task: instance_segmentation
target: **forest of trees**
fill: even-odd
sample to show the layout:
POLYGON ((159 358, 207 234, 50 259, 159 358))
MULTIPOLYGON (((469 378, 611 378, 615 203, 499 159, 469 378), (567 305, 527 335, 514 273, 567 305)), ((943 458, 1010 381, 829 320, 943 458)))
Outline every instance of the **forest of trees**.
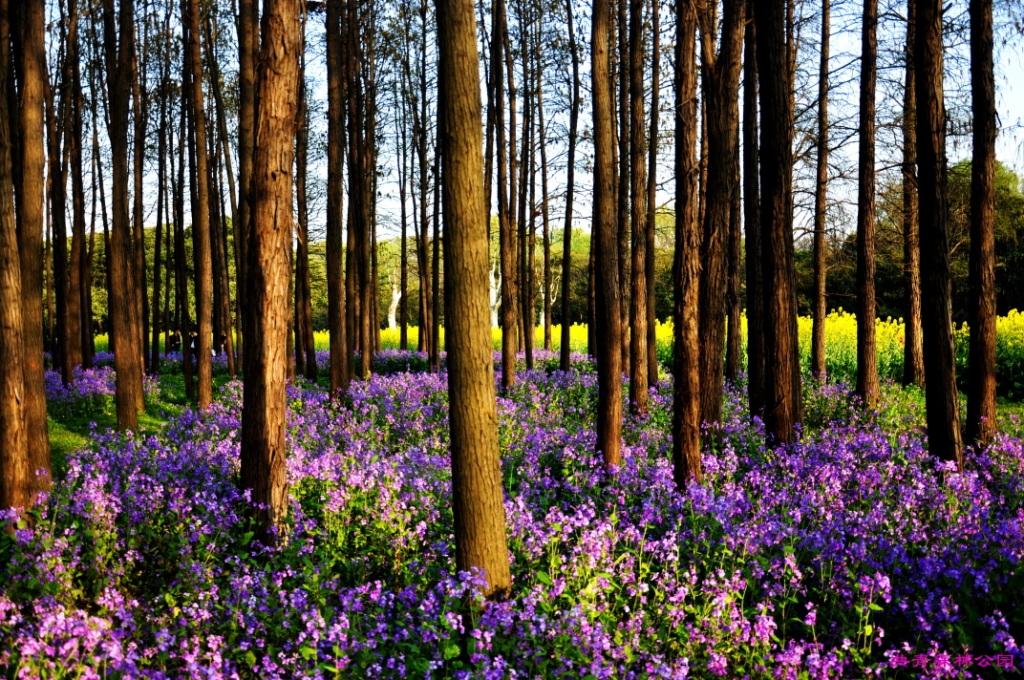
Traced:
MULTIPOLYGON (((1020 260, 1017 236, 1024 205, 1020 179, 995 159, 993 0, 971 0, 966 10, 934 0, 901 3, 721 0, 717 2, 485 0, 308 0, 0 0, 0 276, 0 507, 27 507, 49 484, 50 463, 43 376, 46 351, 65 382, 95 359, 97 333, 105 331, 114 354, 118 427, 134 430, 143 409, 143 377, 175 343, 182 352, 186 390, 200 411, 212 403, 212 353, 226 353, 229 373, 244 376, 240 483, 256 503, 264 538, 275 541, 286 511, 285 387, 290 376, 325 377, 339 399, 354 379, 368 379, 390 309, 408 348, 411 324, 434 372, 447 351, 458 566, 486 568, 489 593, 508 589, 490 330, 495 315, 502 331, 500 389, 514 386, 517 351, 534 367, 533 327, 543 323, 545 348, 554 346, 552 323, 562 323, 560 367, 570 370, 568 322, 587 323, 598 372, 597 449, 612 474, 621 463, 623 411, 644 417, 659 368, 654 338, 655 319, 674 321, 672 461, 679 488, 701 480, 701 425, 721 420, 724 384, 740 377, 742 313, 750 413, 762 417, 770 443, 796 438, 802 410, 797 314, 813 315, 812 376, 825 379, 823 320, 830 306, 856 309, 859 320, 892 313, 906 318, 906 381, 926 387, 928 440, 933 453, 962 466, 964 444, 991 437, 995 411, 995 314, 1021 296, 1015 271, 996 282, 997 259, 1020 260), (953 353, 953 318, 970 324, 970 368, 963 436, 953 353), (947 168, 948 133, 969 122, 971 157, 947 168), (859 44, 855 75, 830 52, 839 34, 859 44), (317 365, 314 329, 330 333, 329 365, 317 365), (953 72, 969 80, 968 95, 944 92, 943 74, 953 72), (840 81, 848 81, 859 102, 839 101, 840 81), (858 123, 844 127, 837 109, 858 123)), ((857 392, 870 407, 879 393, 873 323, 859 324, 857 392)))

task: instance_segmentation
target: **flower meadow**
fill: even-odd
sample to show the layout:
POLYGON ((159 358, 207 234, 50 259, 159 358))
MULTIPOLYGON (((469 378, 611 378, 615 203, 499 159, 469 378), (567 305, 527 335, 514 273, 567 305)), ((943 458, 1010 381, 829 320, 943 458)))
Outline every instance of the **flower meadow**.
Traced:
MULTIPOLYGON (((626 421, 624 466, 610 476, 593 450, 596 377, 588 360, 577 356, 573 372, 560 372, 549 355, 497 401, 513 591, 506 601, 484 602, 476 592, 480 575, 455 572, 448 449, 446 376, 423 372, 424 356, 394 352, 377 360, 384 373, 353 385, 343 403, 333 402, 322 388, 299 381, 289 388, 291 523, 288 540, 270 549, 253 540, 248 499, 237 488, 242 384, 230 381, 203 415, 185 410, 156 436, 95 432, 91 445, 71 455, 48 500, 0 542, 0 666, 9 677, 293 678, 373 677, 486 678, 668 678, 1013 677, 1024 668, 1024 569, 1024 426, 1011 418, 988 449, 970 452, 962 475, 930 457, 925 450, 920 394, 888 385, 878 412, 864 413, 843 384, 807 385, 802 441, 781 449, 766 449, 761 425, 744 411, 741 388, 728 391, 723 423, 706 432, 705 483, 680 492, 673 486, 670 459, 671 382, 653 387, 650 416, 626 421)), ((110 380, 84 374, 67 391, 67 399, 110 399, 97 391, 110 380)))

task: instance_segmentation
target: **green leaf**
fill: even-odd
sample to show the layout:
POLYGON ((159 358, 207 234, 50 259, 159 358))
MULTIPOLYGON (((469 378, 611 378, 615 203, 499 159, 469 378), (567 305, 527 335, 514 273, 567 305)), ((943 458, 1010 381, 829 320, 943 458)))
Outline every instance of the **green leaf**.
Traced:
POLYGON ((538 571, 536 574, 537 581, 543 584, 548 586, 552 586, 553 582, 551 578, 547 572, 543 571, 538 571))
POLYGON ((247 666, 254 669, 257 663, 257 658, 254 652, 250 649, 251 650, 247 650, 243 656, 243 660, 247 666))
POLYGON ((304 645, 299 650, 300 654, 304 660, 309 661, 313 661, 317 656, 317 650, 313 647, 308 645, 304 645))
POLYGON ((450 642, 445 645, 443 652, 444 659, 447 661, 458 657, 461 652, 459 645, 453 642, 450 642))

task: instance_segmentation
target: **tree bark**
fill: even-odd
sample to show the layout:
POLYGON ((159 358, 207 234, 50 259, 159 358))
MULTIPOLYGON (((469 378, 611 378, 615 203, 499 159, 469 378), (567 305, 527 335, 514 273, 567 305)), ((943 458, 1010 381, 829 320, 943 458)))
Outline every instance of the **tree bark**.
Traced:
POLYGON ((977 301, 970 323, 970 362, 967 392, 967 441, 984 445, 996 431, 996 363, 995 210, 995 171, 996 109, 993 67, 993 24, 991 0, 972 0, 970 4, 972 101, 973 123, 970 247, 969 262, 971 299, 977 301))
POLYGON ((212 403, 212 357, 213 281, 210 214, 210 192, 207 148, 205 107, 203 102, 200 37, 199 0, 186 0, 188 21, 188 51, 185 61, 187 74, 183 77, 190 90, 192 122, 195 140, 196 173, 194 177, 198 202, 192 208, 196 286, 196 309, 198 337, 196 342, 198 383, 197 392, 197 404, 200 411, 205 409, 212 403))
POLYGON ((621 307, 619 283, 618 233, 616 227, 616 204, 614 198, 612 117, 614 112, 609 75, 609 28, 610 0, 595 0, 592 13, 592 55, 594 155, 594 233, 596 256, 596 328, 598 381, 597 430, 596 450, 602 454, 606 470, 613 471, 621 464, 622 390, 621 351, 619 347, 621 336, 621 307))
POLYGON ((350 377, 348 338, 346 332, 346 301, 342 260, 343 256, 342 233, 343 136, 342 129, 343 124, 342 69, 341 0, 331 0, 327 3, 326 24, 328 91, 328 176, 326 229, 327 233, 326 255, 330 368, 330 387, 332 394, 345 393, 350 377))
POLYGON ((764 287, 762 265, 763 238, 759 215, 760 208, 758 172, 758 85, 755 24, 753 17, 753 2, 748 0, 748 9, 751 19, 746 23, 744 39, 743 144, 743 176, 747 325, 747 367, 749 411, 751 416, 763 416, 765 401, 764 287))
POLYGON ((515 170, 510 170, 507 154, 505 123, 504 52, 507 35, 507 21, 505 0, 495 0, 493 15, 491 69, 496 96, 495 101, 497 137, 497 164, 499 235, 499 251, 501 284, 502 371, 501 386, 506 390, 515 384, 515 361, 516 357, 515 334, 516 315, 515 282, 517 278, 514 263, 515 241, 515 227, 511 219, 509 188, 509 175, 515 170))
POLYGON ((25 418, 25 346, 23 336, 22 280, 13 190, 14 182, 11 151, 13 111, 7 110, 10 67, 8 5, 7 0, 0 0, 0 508, 25 508, 32 504, 35 487, 28 447, 29 441, 25 418))
POLYGON ((721 419, 726 328, 725 322, 728 281, 727 250, 731 205, 739 176, 736 153, 738 142, 738 89, 742 49, 742 35, 745 13, 744 0, 728 0, 724 5, 719 50, 715 53, 716 33, 714 4, 706 5, 704 12, 698 15, 701 32, 702 64, 701 68, 707 129, 706 201, 702 224, 700 308, 701 377, 701 417, 705 422, 716 423, 721 419))
POLYGON ((875 408, 878 398, 877 350, 875 336, 876 303, 875 296, 875 142, 875 105, 877 46, 876 36, 877 20, 877 0, 865 0, 863 12, 860 93, 860 119, 857 239, 857 344, 858 364, 856 392, 868 409, 875 408))
POLYGON ((830 42, 830 0, 821 0, 821 41, 819 66, 816 177, 815 192, 813 248, 813 269, 814 287, 811 353, 811 375, 820 382, 826 379, 825 321, 827 312, 826 290, 827 264, 826 222, 829 146, 829 125, 828 110, 830 42))
POLYGON ((629 313, 630 330, 629 373, 630 379, 629 400, 633 413, 642 417, 647 415, 649 399, 647 333, 648 314, 647 265, 647 210, 646 141, 646 116, 644 110, 644 67, 643 0, 629 0, 629 76, 630 132, 629 147, 632 256, 630 272, 631 283, 629 313))
POLYGON ((134 270, 128 200, 128 113, 131 90, 131 67, 134 38, 134 19, 133 0, 122 0, 119 13, 115 14, 114 0, 104 0, 104 28, 111 139, 112 171, 112 221, 110 233, 110 259, 108 263, 111 281, 110 302, 112 334, 115 338, 116 404, 118 429, 135 429, 138 424, 138 414, 143 408, 142 376, 141 323, 136 297, 131 292, 137 281, 134 270))
POLYGON ((566 16, 571 64, 571 95, 567 166, 566 170, 567 180, 562 262, 561 303, 560 369, 564 371, 570 370, 570 333, 571 329, 570 310, 570 299, 572 271, 572 256, 571 251, 575 164, 575 159, 580 101, 579 51, 575 35, 575 21, 572 4, 572 0, 565 0, 566 16))
POLYGON ((50 487, 50 453, 44 385, 42 295, 44 171, 44 141, 43 98, 46 80, 44 17, 44 3, 40 0, 26 0, 21 9, 20 25, 22 40, 15 58, 21 76, 19 111, 21 166, 16 219, 21 281, 21 330, 23 345, 22 361, 16 365, 23 368, 23 409, 29 468, 29 481, 32 491, 44 491, 50 487))
POLYGON ((440 0, 438 10, 439 98, 445 203, 445 285, 446 307, 452 310, 447 332, 453 489, 457 567, 461 570, 479 569, 486 580, 484 595, 493 598, 506 596, 511 587, 497 432, 497 423, 487 298, 489 263, 485 223, 480 220, 484 212, 480 117, 480 95, 473 0, 440 0))
POLYGON ((922 315, 927 433, 930 451, 939 458, 954 462, 958 469, 964 468, 959 416, 959 402, 956 388, 950 286, 950 271, 946 203, 945 109, 943 98, 942 0, 918 0, 914 51, 915 55, 919 184, 920 256, 922 279, 922 315))
POLYGON ((252 210, 247 230, 248 281, 245 338, 241 457, 241 487, 250 491, 262 540, 273 543, 279 540, 287 510, 285 458, 286 394, 288 304, 287 293, 289 277, 288 254, 293 221, 291 179, 294 151, 296 99, 301 44, 299 0, 265 0, 262 23, 256 89, 253 172, 251 185, 247 189, 252 210))
POLYGON ((792 176, 790 73, 786 63, 784 12, 782 7, 774 3, 755 3, 755 11, 762 142, 761 149, 760 184, 761 193, 760 222, 764 237, 762 262, 765 303, 765 424, 768 437, 773 442, 791 442, 796 434, 794 427, 801 421, 801 398, 792 227, 790 216, 792 176))
POLYGON ((902 128, 903 136, 902 193, 903 213, 902 217, 904 282, 906 305, 903 384, 924 386, 924 379, 921 304, 921 285, 919 215, 917 174, 916 105, 915 44, 917 0, 908 0, 907 6, 906 65, 902 128))
MULTIPOLYGON (((300 75, 298 82, 298 103, 296 151, 296 203, 298 211, 296 249, 296 269, 295 300, 298 323, 296 343, 302 357, 301 363, 304 377, 312 382, 316 381, 318 372, 316 358, 312 312, 312 301, 309 262, 309 229, 308 200, 306 187, 307 173, 309 112, 306 99, 305 70, 305 54, 301 56, 300 75)), ((303 27, 303 46, 305 42, 305 31, 303 27)))
POLYGON ((696 190, 699 168, 696 153, 697 118, 697 72, 695 49, 697 22, 695 10, 691 3, 676 3, 677 33, 676 37, 674 86, 675 94, 675 169, 676 179, 675 202, 675 250, 673 262, 673 285, 674 319, 672 450, 674 482, 681 491, 691 482, 699 484, 702 479, 700 394, 699 290, 701 282, 700 231, 697 220, 698 200, 696 190))
MULTIPOLYGON (((251 184, 255 138, 254 120, 255 100, 256 57, 258 48, 259 24, 257 0, 238 0, 237 25, 239 58, 238 89, 238 170, 240 198, 238 208, 239 229, 236 234, 235 248, 237 252, 236 260, 239 265, 236 272, 236 294, 241 298, 247 290, 246 276, 248 264, 247 245, 247 228, 251 206, 248 192, 251 184)), ((245 323, 243 305, 239 305, 239 323, 244 327, 245 323)), ((244 340, 240 351, 244 354, 244 340)))
POLYGON ((645 259, 647 328, 647 365, 649 385, 657 385, 659 378, 656 340, 655 291, 656 277, 655 262, 657 167, 660 103, 660 0, 651 0, 652 43, 651 108, 650 132, 648 142, 647 207, 645 230, 645 241, 646 255, 645 259))

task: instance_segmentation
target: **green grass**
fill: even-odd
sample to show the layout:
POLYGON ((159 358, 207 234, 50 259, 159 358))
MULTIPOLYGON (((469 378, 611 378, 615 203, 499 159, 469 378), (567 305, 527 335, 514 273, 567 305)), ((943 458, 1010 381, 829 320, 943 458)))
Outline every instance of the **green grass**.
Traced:
MULTIPOLYGON (((48 424, 54 474, 55 478, 63 476, 68 456, 75 451, 87 447, 92 439, 92 423, 100 431, 116 429, 117 422, 114 397, 103 397, 84 403, 73 403, 68 405, 50 404, 48 424)), ((155 397, 147 398, 145 411, 139 414, 139 428, 137 432, 142 435, 157 434, 165 429, 169 421, 180 414, 188 404, 185 393, 184 376, 179 372, 170 372, 159 375, 159 392, 155 397)), ((215 391, 229 380, 229 376, 217 373, 213 377, 215 391)))

